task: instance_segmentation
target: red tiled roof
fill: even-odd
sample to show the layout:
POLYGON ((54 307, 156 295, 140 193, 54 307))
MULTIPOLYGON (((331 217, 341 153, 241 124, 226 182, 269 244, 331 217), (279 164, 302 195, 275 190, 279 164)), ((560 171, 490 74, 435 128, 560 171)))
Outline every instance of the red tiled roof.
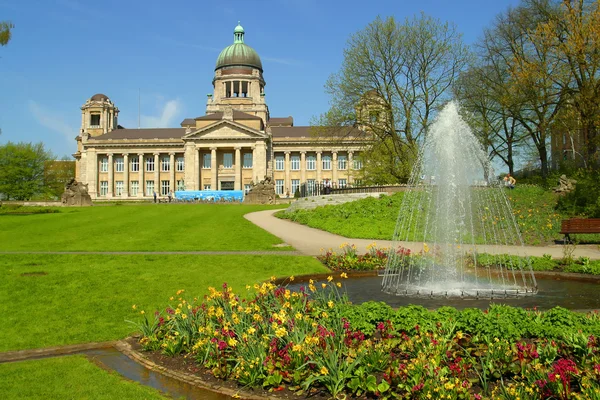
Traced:
POLYGON ((272 126, 271 130, 273 138, 311 138, 313 139, 333 137, 345 137, 349 136, 356 137, 361 137, 365 135, 365 133, 359 129, 354 127, 349 127, 331 128, 311 126, 296 126, 290 127, 272 126))
POLYGON ((117 129, 99 136, 88 138, 91 140, 106 140, 113 139, 111 140, 128 139, 181 139, 186 133, 186 128, 145 128, 143 129, 117 129))

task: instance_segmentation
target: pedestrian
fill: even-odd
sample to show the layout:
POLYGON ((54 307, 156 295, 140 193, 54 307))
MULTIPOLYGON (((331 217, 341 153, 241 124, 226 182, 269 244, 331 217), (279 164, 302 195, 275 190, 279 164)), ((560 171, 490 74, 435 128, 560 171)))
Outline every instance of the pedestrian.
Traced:
POLYGON ((324 184, 324 193, 325 195, 329 195, 331 192, 331 186, 332 188, 331 181, 327 178, 326 177, 324 184))
POLYGON ((504 183, 506 187, 510 189, 514 189, 516 183, 516 179, 508 173, 504 178, 504 183))
POLYGON ((153 191, 153 195, 154 203, 157 203, 157 195, 156 191, 153 191))
POLYGON ((172 191, 169 191, 168 196, 168 202, 170 203, 172 199, 172 191))

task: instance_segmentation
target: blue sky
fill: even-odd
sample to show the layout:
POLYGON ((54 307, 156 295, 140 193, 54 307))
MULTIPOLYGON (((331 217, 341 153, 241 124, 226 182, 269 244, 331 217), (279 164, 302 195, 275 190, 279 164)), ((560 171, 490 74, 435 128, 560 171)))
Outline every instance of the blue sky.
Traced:
POLYGON ((72 154, 76 149, 75 139, 81 124, 81 105, 95 93, 106 93, 120 110, 119 124, 132 128, 138 125, 138 88, 141 94, 141 127, 177 127, 184 118, 204 116, 207 94, 212 92, 212 80, 216 58, 221 50, 233 42, 233 30, 239 20, 246 31, 245 42, 257 51, 263 62, 266 98, 272 117, 294 116, 295 125, 309 125, 311 118, 327 111, 329 99, 324 91, 324 84, 329 75, 339 70, 347 39, 376 18, 392 15, 401 20, 422 12, 442 20, 454 22, 468 44, 473 44, 498 13, 518 4, 519 0, 393 0, 389 1, 319 0, 174 1, 154 0, 0 0, 0 20, 11 20, 15 25, 11 42, 0 50, 0 144, 10 141, 42 142, 59 157, 72 154))

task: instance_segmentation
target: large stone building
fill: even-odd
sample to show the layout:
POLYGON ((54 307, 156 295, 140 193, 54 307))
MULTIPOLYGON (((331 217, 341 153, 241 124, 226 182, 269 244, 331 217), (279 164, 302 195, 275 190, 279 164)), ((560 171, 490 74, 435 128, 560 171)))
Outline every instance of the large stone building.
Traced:
POLYGON ((238 24, 234 31, 234 43, 223 50, 217 58, 213 81, 214 93, 208 96, 206 115, 183 120, 180 128, 127 129, 120 126, 117 121, 119 109, 105 94, 95 94, 82 107, 81 131, 77 137, 78 151, 73 155, 76 159, 76 179, 87 185, 92 199, 137 199, 152 198, 154 191, 160 196, 166 196, 170 191, 191 190, 249 190, 254 183, 270 177, 275 184, 277 194, 283 197, 293 196, 299 186, 305 183, 308 190, 328 178, 336 185, 345 186, 354 183, 362 166, 359 153, 366 140, 364 133, 356 128, 319 137, 318 130, 307 126, 294 126, 293 117, 277 118, 270 116, 266 100, 262 63, 256 51, 244 43, 244 29, 238 24))

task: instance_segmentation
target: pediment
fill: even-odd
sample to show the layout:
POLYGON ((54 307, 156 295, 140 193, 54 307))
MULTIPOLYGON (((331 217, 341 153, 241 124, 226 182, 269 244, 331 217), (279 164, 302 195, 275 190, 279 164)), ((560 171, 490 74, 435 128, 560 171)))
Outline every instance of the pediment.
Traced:
POLYGON ((234 121, 226 120, 221 120, 205 127, 193 130, 182 138, 185 140, 193 139, 200 140, 213 140, 217 139, 221 140, 236 139, 260 138, 262 139, 268 136, 264 133, 241 124, 234 121))

